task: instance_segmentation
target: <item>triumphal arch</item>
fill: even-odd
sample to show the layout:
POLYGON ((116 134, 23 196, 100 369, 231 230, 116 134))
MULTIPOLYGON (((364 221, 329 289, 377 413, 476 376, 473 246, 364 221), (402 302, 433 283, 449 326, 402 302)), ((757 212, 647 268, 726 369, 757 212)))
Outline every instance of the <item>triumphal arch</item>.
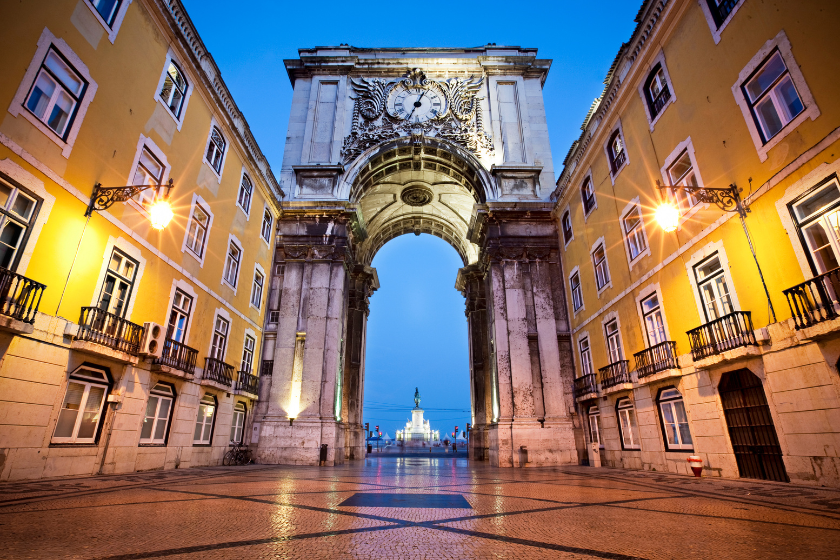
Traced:
POLYGON ((277 226, 259 406, 255 415, 258 461, 265 463, 317 464, 322 444, 327 444, 327 465, 364 457, 362 415, 366 328, 369 298, 380 285, 372 261, 378 250, 392 238, 408 233, 437 235, 452 245, 464 261, 454 285, 465 295, 469 337, 473 425, 469 457, 499 466, 551 465, 577 462, 584 442, 574 416, 572 361, 556 224, 548 197, 555 183, 542 92, 551 61, 537 58, 537 50, 490 45, 471 49, 367 49, 342 46, 299 50, 300 58, 284 62, 294 90, 281 176, 286 198, 277 226))

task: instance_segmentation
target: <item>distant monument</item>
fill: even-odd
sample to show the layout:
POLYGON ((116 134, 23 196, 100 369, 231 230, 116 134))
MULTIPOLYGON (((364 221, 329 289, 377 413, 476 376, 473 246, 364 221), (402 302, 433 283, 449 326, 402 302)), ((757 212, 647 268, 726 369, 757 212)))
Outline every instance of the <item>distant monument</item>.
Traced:
POLYGON ((396 441, 402 441, 404 446, 422 446, 426 443, 431 443, 440 439, 438 430, 431 431, 429 420, 423 420, 424 411, 418 407, 421 399, 419 388, 416 387, 414 397, 415 407, 412 411, 412 420, 406 423, 405 428, 397 431, 396 441))

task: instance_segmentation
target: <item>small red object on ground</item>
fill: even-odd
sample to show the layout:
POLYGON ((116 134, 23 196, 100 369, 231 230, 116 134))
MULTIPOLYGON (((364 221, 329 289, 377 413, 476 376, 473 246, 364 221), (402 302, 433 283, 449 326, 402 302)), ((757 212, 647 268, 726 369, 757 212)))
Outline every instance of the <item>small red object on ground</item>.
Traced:
POLYGON ((703 466, 703 460, 699 456, 693 455, 689 456, 687 460, 696 478, 697 477, 701 477, 703 466))

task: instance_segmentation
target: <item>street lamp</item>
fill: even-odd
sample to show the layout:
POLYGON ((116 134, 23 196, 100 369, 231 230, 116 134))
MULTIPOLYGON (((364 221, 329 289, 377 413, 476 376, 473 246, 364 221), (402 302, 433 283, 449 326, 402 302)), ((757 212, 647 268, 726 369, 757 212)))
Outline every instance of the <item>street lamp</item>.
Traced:
MULTIPOLYGON (((776 323, 776 317, 770 296, 746 223, 745 218, 752 211, 739 195, 743 191, 733 183, 728 188, 715 188, 681 185, 662 185, 658 179, 656 183, 658 190, 668 189, 677 199, 677 193, 681 190, 690 195, 699 202, 714 204, 725 212, 737 212, 764 289, 772 322, 776 323)), ((679 218, 679 211, 673 203, 665 201, 655 210, 655 218, 664 232, 672 232, 677 229, 679 218)))
POLYGON ((169 179, 168 183, 163 184, 134 185, 115 187, 102 187, 100 182, 94 186, 89 205, 85 213, 85 217, 90 217, 93 211, 102 211, 108 209, 116 202, 125 202, 140 193, 149 189, 154 189, 156 199, 150 209, 151 224, 154 229, 161 230, 165 228, 174 216, 168 199, 173 185, 173 180, 169 179))

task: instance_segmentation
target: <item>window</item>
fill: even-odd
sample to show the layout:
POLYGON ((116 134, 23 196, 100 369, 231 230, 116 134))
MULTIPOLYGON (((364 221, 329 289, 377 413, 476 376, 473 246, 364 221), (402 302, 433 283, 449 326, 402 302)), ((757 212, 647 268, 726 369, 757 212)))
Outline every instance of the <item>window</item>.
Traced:
POLYGON ((230 435, 230 444, 241 444, 242 440, 246 411, 245 404, 241 402, 237 402, 234 407, 230 435))
POLYGON ((807 193, 799 199, 790 204, 790 210, 796 225, 807 249, 809 261, 812 271, 816 275, 830 271, 840 266, 840 211, 840 185, 837 178, 833 177, 826 183, 807 193))
POLYGON ((148 400, 143 424, 141 429, 140 444, 166 444, 167 428, 170 420, 175 394, 173 388, 166 384, 157 383, 150 392, 150 396, 148 400))
POLYGON ((719 256, 716 254, 694 267, 697 284, 701 295, 707 322, 717 319, 734 311, 724 271, 721 266, 719 256))
POLYGON ((671 93, 666 80, 664 70, 661 64, 656 64, 649 76, 646 82, 645 89, 645 95, 651 119, 655 118, 664 107, 671 97, 671 93))
POLYGON ((180 343, 186 343, 186 333, 189 323, 192 301, 191 297, 179 289, 176 289, 170 313, 166 337, 180 343))
POLYGON ((253 188, 252 183, 248 175, 243 173, 238 196, 237 203, 244 211, 247 214, 249 214, 253 188))
POLYGON ((198 204, 195 203, 187 230, 187 234, 186 247, 199 258, 203 257, 206 240, 207 231, 209 227, 209 213, 198 204))
POLYGON ((617 413, 619 418, 621 442, 623 449, 640 449, 639 431, 636 419, 635 411, 632 402, 627 398, 617 400, 617 413))
POLYGON ((581 363, 582 375, 592 374, 594 370, 592 364, 590 344, 588 338, 589 337, 584 337, 579 340, 579 347, 581 359, 581 363))
POLYGON ((194 444, 205 445, 209 445, 211 441, 211 437, 215 418, 216 404, 216 398, 209 394, 205 394, 201 399, 199 405, 197 419, 194 434, 194 444))
POLYGON ((185 100, 188 87, 188 83, 183 74, 175 63, 170 60, 167 67, 159 97, 167 107, 176 119, 180 119, 185 100))
POLYGON ((608 152, 611 170, 611 174, 614 175, 619 171, 626 162, 626 152, 620 129, 616 130, 610 138, 608 146, 608 152))
POLYGON ((253 370, 253 362, 255 346, 255 338, 246 334, 243 349, 243 354, 240 371, 250 374, 253 370))
POLYGON ((273 217, 271 213, 268 208, 265 208, 264 213, 261 230, 261 236, 265 241, 270 243, 272 230, 273 221, 273 217))
POLYGON ((804 106, 796 89, 780 52, 776 50, 768 59, 743 86, 744 91, 754 117, 759 126, 764 142, 766 142, 778 133, 783 127, 804 110, 804 106))
MULTIPOLYGON (((668 169, 667 173, 672 186, 698 187, 697 177, 688 152, 686 149, 668 169)), ((684 214, 698 203, 698 200, 691 194, 680 188, 676 193, 677 204, 680 210, 681 214, 684 214)))
POLYGON ((94 443, 104 416, 103 411, 106 395, 110 388, 110 380, 105 372, 85 366, 81 366, 70 375, 65 395, 52 438, 52 443, 94 443))
POLYGON ((620 336, 617 319, 613 319, 605 324, 605 336, 607 344, 607 348, 611 365, 622 360, 623 356, 620 339, 620 336))
POLYGON ((662 426, 665 437, 667 450, 693 450, 693 444, 683 400, 681 394, 674 388, 662 389, 658 399, 661 416, 662 426))
POLYGON ((226 142, 219 129, 214 126, 211 131, 210 139, 207 150, 206 156, 206 160, 215 171, 217 174, 221 175, 223 159, 225 152, 226 142))
POLYGON ((572 294, 572 298, 573 306, 574 311, 578 311, 583 306, 583 302, 582 291, 579 274, 578 272, 574 272, 570 278, 570 285, 572 294))
POLYGON ((25 245, 32 226, 36 220, 41 201, 22 189, 0 179, 0 267, 13 270, 17 267, 20 257, 21 250, 25 245))
POLYGON ((666 337, 663 318, 657 292, 639 302, 640 303, 649 348, 666 341, 666 337))
POLYGON ((259 309, 261 305, 262 296, 263 292, 264 278, 263 274, 259 270, 255 270, 252 290, 251 299, 251 304, 259 309))
POLYGON ((37 76, 25 102, 25 107, 39 120, 45 124, 63 140, 67 139, 67 134, 76 115, 79 104, 84 94, 87 83, 54 48, 50 48, 38 72, 37 76))
MULTIPOLYGON (((166 167, 151 151, 147 146, 143 146, 132 179, 132 185, 162 185, 166 167)), ((140 192, 135 199, 142 204, 149 204, 153 202, 154 195, 154 191, 150 189, 140 192)))
POLYGON ((647 248, 647 244, 641 215, 639 206, 634 206, 622 219, 624 231, 627 242, 630 260, 634 260, 642 254, 647 248))
POLYGON ((223 280, 228 283, 231 287, 236 288, 242 250, 231 241, 229 244, 229 249, 227 254, 223 276, 223 280))
POLYGON ((563 215, 561 221, 564 243, 567 244, 573 239, 573 235, 572 224, 569 210, 566 210, 563 215))
POLYGON ((739 2, 741 0, 706 0, 708 6, 715 23, 716 27, 720 27, 724 22, 739 2))
POLYGON ((583 201, 584 214, 587 215, 596 207, 596 202, 594 190, 591 177, 587 177, 584 182, 581 188, 582 201, 583 201))
POLYGON ((588 413, 590 433, 590 442, 598 444, 601 447, 603 447, 600 437, 601 430, 600 411, 597 406, 591 406, 588 413))
POLYGON ((211 358, 221 361, 224 360, 226 346, 229 329, 229 322, 224 318, 220 316, 217 316, 214 325, 214 330, 211 347, 211 358))
POLYGON ((102 286, 97 307, 102 310, 122 318, 127 310, 127 304, 132 292, 138 263, 119 250, 115 248, 112 253, 102 286))
POLYGON ((606 258, 605 248, 602 241, 595 249, 592 254, 593 263, 595 268, 596 286, 599 291, 605 288, 610 282, 610 278, 606 258))
POLYGON ((119 8, 121 4, 121 0, 89 0, 91 4, 109 27, 113 25, 115 19, 119 8))

